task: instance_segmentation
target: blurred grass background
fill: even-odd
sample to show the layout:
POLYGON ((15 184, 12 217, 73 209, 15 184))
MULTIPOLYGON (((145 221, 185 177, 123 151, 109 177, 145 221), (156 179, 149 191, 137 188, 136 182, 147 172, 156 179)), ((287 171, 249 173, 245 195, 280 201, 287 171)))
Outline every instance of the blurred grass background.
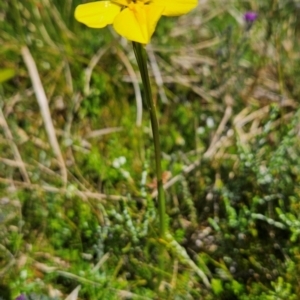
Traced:
POLYGON ((299 94, 299 46, 300 2, 295 0, 251 0, 245 1, 201 0, 197 9, 188 15, 177 18, 165 18, 160 21, 152 42, 147 48, 154 96, 158 106, 161 129, 165 182, 170 230, 194 261, 208 276, 212 286, 209 290, 190 268, 169 253, 164 270, 159 269, 157 262, 157 219, 154 199, 156 192, 151 135, 148 116, 139 109, 141 93, 138 71, 130 43, 116 35, 111 28, 100 30, 89 29, 76 22, 73 15, 75 8, 82 0, 40 0, 12 1, 2 0, 0 4, 0 293, 0 299, 15 299, 21 292, 31 299, 69 299, 262 299, 299 299, 300 251, 299 240, 300 220, 299 94), (243 18, 246 11, 256 11, 259 17, 250 27, 243 18), (34 76, 35 65, 41 81, 34 76), (47 119, 48 102, 51 119, 47 119), (42 102, 44 89, 47 101, 42 102))

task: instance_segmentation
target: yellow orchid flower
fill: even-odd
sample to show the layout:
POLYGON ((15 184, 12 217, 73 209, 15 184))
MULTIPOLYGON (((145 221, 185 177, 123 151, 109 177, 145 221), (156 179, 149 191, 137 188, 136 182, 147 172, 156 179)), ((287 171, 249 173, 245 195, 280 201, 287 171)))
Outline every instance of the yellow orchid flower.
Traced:
POLYGON ((75 17, 79 22, 83 23, 89 27, 96 28, 102 28, 112 23, 116 32, 127 39, 144 44, 148 44, 155 30, 157 23, 161 16, 179 16, 187 13, 197 6, 198 0, 111 0, 109 1, 97 1, 84 4, 77 6, 75 13, 75 17))

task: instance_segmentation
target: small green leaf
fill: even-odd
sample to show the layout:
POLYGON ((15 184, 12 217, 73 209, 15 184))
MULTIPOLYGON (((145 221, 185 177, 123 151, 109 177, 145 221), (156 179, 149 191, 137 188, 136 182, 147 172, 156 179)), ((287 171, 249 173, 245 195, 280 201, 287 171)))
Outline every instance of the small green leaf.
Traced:
POLYGON ((212 279, 211 284, 212 289, 215 295, 220 295, 223 291, 222 281, 219 279, 212 279))
POLYGON ((12 69, 2 69, 4 70, 0 70, 0 83, 2 83, 14 77, 15 75, 15 71, 12 69))

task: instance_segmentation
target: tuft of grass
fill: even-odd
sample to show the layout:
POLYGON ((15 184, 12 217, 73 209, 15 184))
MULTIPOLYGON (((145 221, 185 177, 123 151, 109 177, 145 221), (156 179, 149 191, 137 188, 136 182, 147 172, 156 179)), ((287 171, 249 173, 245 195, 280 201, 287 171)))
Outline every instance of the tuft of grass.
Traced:
POLYGON ((162 140, 164 176, 170 229, 175 239, 165 245, 180 243, 194 264, 187 264, 171 251, 163 271, 157 265, 157 221, 155 197, 157 193, 154 172, 152 144, 147 114, 140 120, 137 67, 130 44, 116 36, 110 28, 101 31, 88 29, 75 22, 73 15, 74 9, 81 1, 29 1, 1 1, 0 8, 0 174, 0 298, 13 299, 23 292, 30 299, 64 299, 73 292, 78 299, 291 299, 299 299, 299 176, 299 69, 299 9, 296 1, 203 1, 192 14, 176 19, 162 19, 148 51, 154 96, 157 103, 162 140), (21 54, 24 45, 30 50, 44 90, 61 157, 61 162, 47 131, 47 121, 42 117, 45 109, 39 106, 28 68, 21 54), (258 11, 258 19, 249 29, 243 20, 243 14, 249 10, 258 11), (197 274, 198 268, 210 279, 211 289, 207 288, 197 274), (62 161, 65 166, 65 176, 62 171, 62 161))

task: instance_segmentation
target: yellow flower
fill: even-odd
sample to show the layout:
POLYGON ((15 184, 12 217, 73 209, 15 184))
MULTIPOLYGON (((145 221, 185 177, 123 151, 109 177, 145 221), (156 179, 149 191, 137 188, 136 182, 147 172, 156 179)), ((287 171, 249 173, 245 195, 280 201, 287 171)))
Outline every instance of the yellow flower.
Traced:
POLYGON ((130 40, 144 44, 146 44, 150 41, 151 37, 155 30, 157 23, 161 16, 177 16, 185 14, 197 6, 198 0, 112 0, 108 1, 98 1, 80 5, 75 9, 75 17, 79 22, 83 23, 89 27, 96 28, 102 28, 109 24, 113 24, 115 31, 124 37, 130 40))

